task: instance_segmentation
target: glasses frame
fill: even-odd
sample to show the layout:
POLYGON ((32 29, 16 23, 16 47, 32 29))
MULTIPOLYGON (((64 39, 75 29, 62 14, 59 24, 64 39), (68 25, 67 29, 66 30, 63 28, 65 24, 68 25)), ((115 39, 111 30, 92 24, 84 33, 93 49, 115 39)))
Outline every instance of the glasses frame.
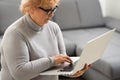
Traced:
POLYGON ((55 7, 50 9, 45 9, 41 7, 37 7, 47 13, 47 15, 49 15, 53 13, 55 13, 56 9, 57 11, 58 6, 55 7))

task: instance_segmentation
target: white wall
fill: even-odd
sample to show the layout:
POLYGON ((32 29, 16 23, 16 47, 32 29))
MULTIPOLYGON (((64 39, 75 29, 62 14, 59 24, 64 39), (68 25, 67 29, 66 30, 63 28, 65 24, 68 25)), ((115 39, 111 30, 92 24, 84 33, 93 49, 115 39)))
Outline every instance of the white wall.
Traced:
POLYGON ((106 16, 106 0, 98 0, 100 1, 101 9, 102 7, 103 16, 106 16))
POLYGON ((120 19, 120 0, 106 0, 106 5, 105 3, 106 7, 106 15, 109 16, 120 19))
POLYGON ((120 19, 120 0, 98 0, 100 1, 103 13, 104 16, 110 16, 115 18, 120 19))

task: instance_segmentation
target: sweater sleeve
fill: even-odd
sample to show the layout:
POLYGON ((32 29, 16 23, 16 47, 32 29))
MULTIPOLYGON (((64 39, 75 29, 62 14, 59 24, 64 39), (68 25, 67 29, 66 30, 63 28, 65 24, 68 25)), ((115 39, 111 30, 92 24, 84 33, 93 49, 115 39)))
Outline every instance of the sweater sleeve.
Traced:
POLYGON ((57 28, 56 26, 57 30, 56 32, 58 43, 58 47, 61 54, 63 54, 67 55, 66 52, 66 50, 64 42, 63 35, 58 25, 57 24, 57 28))
POLYGON ((39 75, 39 73, 49 68, 53 65, 53 61, 52 58, 41 58, 36 60, 30 61, 30 57, 27 45, 24 39, 18 32, 14 31, 10 32, 8 35, 7 33, 3 39, 3 48, 2 46, 4 56, 6 63, 7 66, 10 72, 10 73, 13 77, 14 78, 16 79, 14 80, 28 80, 35 77, 39 75))

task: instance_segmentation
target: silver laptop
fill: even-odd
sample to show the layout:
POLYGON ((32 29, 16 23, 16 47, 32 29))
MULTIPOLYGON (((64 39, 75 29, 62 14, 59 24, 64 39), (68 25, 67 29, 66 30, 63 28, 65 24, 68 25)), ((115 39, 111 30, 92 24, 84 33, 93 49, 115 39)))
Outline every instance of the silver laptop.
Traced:
POLYGON ((104 34, 101 35, 87 42, 84 48, 83 49, 82 53, 81 53, 80 57, 71 57, 72 61, 73 59, 73 64, 66 63, 61 65, 57 65, 45 71, 40 73, 40 75, 72 75, 77 72, 77 71, 82 69, 83 68, 85 64, 91 64, 93 63, 102 57, 103 54, 105 49, 107 46, 107 45, 111 38, 113 33, 115 30, 116 29, 113 29, 109 31, 104 33, 104 34))

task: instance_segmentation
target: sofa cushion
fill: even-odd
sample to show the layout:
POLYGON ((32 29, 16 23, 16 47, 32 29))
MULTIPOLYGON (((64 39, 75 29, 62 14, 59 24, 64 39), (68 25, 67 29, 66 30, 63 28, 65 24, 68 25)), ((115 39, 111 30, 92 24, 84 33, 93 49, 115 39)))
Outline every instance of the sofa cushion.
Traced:
POLYGON ((96 70, 102 73, 112 79, 116 79, 120 77, 120 43, 119 42, 120 38, 119 34, 120 35, 119 33, 115 32, 111 41, 110 40, 110 44, 108 44, 108 46, 104 53, 103 57, 101 57, 103 58, 99 60, 95 63, 94 63, 92 67, 96 70))
POLYGON ((76 47, 76 54, 79 56, 81 53, 84 46, 86 42, 101 34, 109 30, 109 27, 108 29, 105 27, 99 27, 101 28, 96 27, 98 28, 93 28, 79 29, 69 30, 63 31, 63 36, 68 39, 77 44, 76 47))
POLYGON ((9 2, 5 1, 7 2, 3 1, 0 1, 0 35, 2 35, 7 27, 11 24, 21 16, 21 13, 20 13, 18 4, 13 4, 9 2))
POLYGON ((111 17, 107 17, 103 18, 105 19, 106 26, 112 28, 116 28, 117 31, 120 32, 120 19, 116 19, 111 17))
POLYGON ((20 4, 21 0, 1 0, 8 3, 13 3, 20 4))
POLYGON ((75 53, 76 48, 76 44, 73 42, 65 38, 64 39, 64 40, 66 48, 66 52, 68 56, 76 56, 76 51, 75 53))
POLYGON ((104 20, 102 14, 101 8, 100 5, 99 0, 77 0, 78 8, 79 6, 78 10, 80 14, 79 13, 80 17, 81 25, 80 27, 88 27, 99 26, 104 25, 104 20))
MULTIPOLYGON (((119 36, 120 34, 117 32, 116 31, 113 35, 113 36, 106 49, 105 50, 103 57, 92 65, 92 68, 95 70, 108 77, 111 79, 115 79, 119 78, 120 72, 120 48, 119 50, 120 46, 120 42, 119 44, 120 36, 119 36)), ((106 27, 101 27, 99 28, 93 28, 81 29, 77 30, 63 31, 63 35, 68 39, 72 41, 77 44, 76 53, 78 55, 80 55, 84 46, 86 42, 103 33, 111 29, 106 27)))
MULTIPOLYGON (((99 73, 101 72, 94 70, 96 69, 91 68, 87 70, 83 75, 83 76, 85 79, 86 80, 113 80, 111 79, 110 78, 105 76, 106 75, 99 73)), ((116 79, 115 78, 115 80, 116 80, 116 79)))
POLYGON ((92 68, 95 70, 103 74, 104 75, 114 80, 120 77, 120 58, 119 57, 120 55, 115 55, 110 57, 104 57, 96 62, 92 65, 92 68), (116 57, 115 57, 116 56, 116 57))
POLYGON ((60 0, 60 4, 54 16, 54 21, 58 23, 61 29, 65 29, 78 28, 80 25, 80 19, 78 10, 77 5, 77 4, 76 0, 60 0))

